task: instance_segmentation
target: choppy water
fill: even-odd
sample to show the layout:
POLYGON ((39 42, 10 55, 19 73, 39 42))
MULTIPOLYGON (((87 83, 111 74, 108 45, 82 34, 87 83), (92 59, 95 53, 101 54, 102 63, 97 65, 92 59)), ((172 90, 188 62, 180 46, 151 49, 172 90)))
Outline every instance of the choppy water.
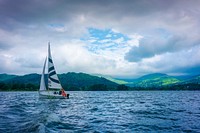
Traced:
POLYGON ((22 133, 31 132, 55 132, 59 132, 63 133, 68 132, 200 132, 200 91, 119 91, 112 92, 70 92, 70 99, 38 99, 38 92, 0 92, 0 133, 11 132, 18 132, 22 133))

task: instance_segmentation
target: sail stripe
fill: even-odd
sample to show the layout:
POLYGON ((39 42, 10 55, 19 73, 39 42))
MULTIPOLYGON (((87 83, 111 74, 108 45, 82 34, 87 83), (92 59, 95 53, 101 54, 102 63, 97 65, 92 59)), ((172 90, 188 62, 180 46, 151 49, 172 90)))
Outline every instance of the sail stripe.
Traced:
POLYGON ((49 73, 49 77, 55 75, 57 74, 55 73, 57 72, 53 71, 49 73))
POLYGON ((49 60, 49 62, 53 63, 52 59, 48 58, 49 60))
POLYGON ((59 80, 57 80, 49 76, 49 79, 53 82, 60 84, 59 80))
POLYGON ((59 89, 63 88, 62 87, 59 80, 58 75, 56 73, 55 67, 53 63, 53 60, 51 56, 50 47, 50 43, 48 46, 48 82, 49 80, 48 84, 49 88, 59 89))
POLYGON ((54 82, 59 84, 60 83, 59 80, 53 78, 50 76, 56 75, 56 72, 55 71, 51 71, 53 72, 49 73, 49 79, 54 82))
POLYGON ((55 69, 53 65, 52 67, 51 67, 47 70, 50 72, 55 69))

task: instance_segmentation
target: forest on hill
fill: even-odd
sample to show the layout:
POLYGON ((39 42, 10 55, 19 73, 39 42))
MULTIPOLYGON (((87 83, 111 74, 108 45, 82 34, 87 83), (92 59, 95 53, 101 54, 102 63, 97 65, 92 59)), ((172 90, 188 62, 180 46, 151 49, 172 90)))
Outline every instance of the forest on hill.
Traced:
MULTIPOLYGON (((159 73, 146 75, 136 79, 116 79, 109 77, 97 76, 91 75, 84 73, 80 73, 68 72, 70 73, 60 74, 58 76, 59 78, 63 88, 68 91, 126 91, 131 90, 129 91, 136 90, 200 90, 200 76, 190 76, 187 78, 175 77, 164 74, 157 74, 159 73)), ((21 76, 17 75, 0 74, 0 91, 37 91, 39 88, 40 81, 41 75, 37 74, 29 74, 21 76)), ((47 75, 45 75, 46 82, 47 84, 47 75)))

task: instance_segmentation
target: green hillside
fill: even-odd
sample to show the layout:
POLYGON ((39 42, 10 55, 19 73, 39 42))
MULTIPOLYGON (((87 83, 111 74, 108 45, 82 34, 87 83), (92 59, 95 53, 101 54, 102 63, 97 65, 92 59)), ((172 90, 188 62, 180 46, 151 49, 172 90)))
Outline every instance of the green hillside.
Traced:
MULTIPOLYGON (((63 74, 59 74, 58 76, 62 85, 64 89, 69 90, 115 90, 117 87, 119 85, 106 79, 102 77, 93 76, 88 74, 82 73, 76 73, 70 72, 72 73, 63 74)), ((37 74, 27 74, 29 75, 20 76, 14 75, 16 76, 10 75, 12 76, 7 75, 7 77, 0 81, 0 90, 38 90, 40 81, 41 75, 37 74)), ((6 77, 2 74, 0 74, 0 77, 6 77)), ((47 75, 45 75, 46 79, 46 84, 47 82, 47 75)))
POLYGON ((12 78, 5 80, 3 81, 6 83, 15 83, 28 84, 32 84, 39 85, 40 81, 40 79, 41 75, 37 74, 28 74, 26 75, 20 76, 16 76, 12 78))
MULTIPOLYGON (((200 77, 199 75, 195 76, 191 76, 191 79, 187 78, 187 80, 182 80, 178 79, 175 77, 160 73, 151 74, 142 76, 142 77, 135 79, 118 79, 112 78, 108 76, 102 77, 104 76, 97 76, 91 75, 84 73, 80 73, 68 72, 70 73, 60 74, 58 76, 61 82, 62 86, 65 90, 78 91, 82 90, 85 91, 92 91, 123 90, 177 90, 199 90, 200 88, 200 77)), ((17 90, 37 91, 39 88, 40 81, 41 75, 37 74, 29 74, 21 76, 4 74, 0 74, 0 91, 19 91, 17 90)), ((47 75, 45 75, 46 81, 47 84, 47 75)))
POLYGON ((190 83, 200 84, 200 75, 195 75, 197 76, 193 76, 189 79, 185 80, 179 84, 183 84, 190 83))
MULTIPOLYGON (((129 86, 134 87, 157 87, 162 86, 169 85, 177 83, 181 82, 179 81, 182 81, 176 78, 165 74, 159 73, 153 73, 155 74, 151 74, 145 75, 139 78, 135 79, 128 79, 118 80, 122 83, 129 86)), ((112 79, 110 80, 117 83, 119 83, 115 81, 119 81, 117 80, 112 79)), ((107 78, 108 80, 110 79, 108 78, 107 78)))
POLYGON ((73 88, 69 90, 72 90, 74 88, 89 89, 87 88, 93 85, 103 84, 107 86, 107 87, 114 88, 118 86, 117 84, 106 79, 102 77, 93 76, 88 74, 82 73, 78 73, 70 72, 66 74, 63 74, 59 75, 59 78, 62 84, 63 85, 69 88, 71 87, 73 88))
POLYGON ((0 74, 0 82, 3 81, 11 79, 15 77, 16 77, 16 75, 12 75, 4 74, 0 74))
POLYGON ((136 86, 145 87, 153 87, 169 85, 180 82, 181 81, 171 76, 169 76, 165 74, 155 73, 157 74, 152 74, 146 75, 133 82, 132 84, 136 86))

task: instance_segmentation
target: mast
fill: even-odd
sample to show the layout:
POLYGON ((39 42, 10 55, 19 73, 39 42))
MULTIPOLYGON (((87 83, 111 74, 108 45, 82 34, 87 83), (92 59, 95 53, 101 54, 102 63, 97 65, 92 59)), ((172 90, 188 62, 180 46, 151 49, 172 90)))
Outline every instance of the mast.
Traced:
POLYGON ((48 44, 48 88, 51 89, 49 88, 54 89, 62 89, 62 87, 58 78, 54 65, 51 54, 50 47, 50 41, 48 44))
POLYGON ((45 72, 46 62, 47 58, 45 58, 45 60, 42 73, 41 77, 40 86, 40 87, 39 91, 42 91, 46 90, 45 79, 44 78, 45 72))

